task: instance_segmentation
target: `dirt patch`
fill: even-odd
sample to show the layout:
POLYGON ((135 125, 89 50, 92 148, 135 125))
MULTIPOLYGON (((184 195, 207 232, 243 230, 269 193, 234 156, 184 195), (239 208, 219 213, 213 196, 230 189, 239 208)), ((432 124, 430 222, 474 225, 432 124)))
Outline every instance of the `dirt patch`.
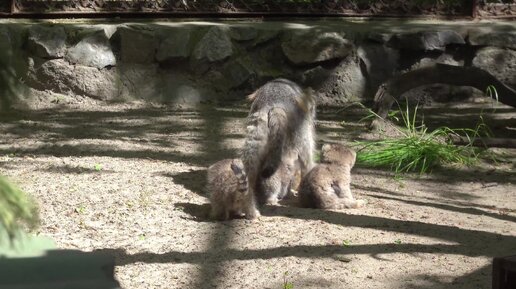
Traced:
MULTIPOLYGON (((38 233, 54 239, 60 248, 106 251, 117 257, 116 277, 125 288, 283 288, 286 282, 296 288, 491 288, 491 257, 516 254, 516 177, 514 164, 516 150, 497 150, 498 155, 503 152, 505 161, 474 168, 441 168, 426 176, 408 175, 396 178, 388 171, 357 168, 353 170, 352 189, 357 196, 369 201, 365 208, 340 211, 326 211, 298 208, 294 206, 272 206, 264 209, 264 216, 257 221, 237 220, 213 223, 205 218, 209 207, 204 191, 204 180, 207 166, 223 158, 237 156, 244 136, 247 107, 207 107, 187 108, 137 105, 92 105, 5 114, 0 117, 0 173, 8 176, 38 200, 43 221, 38 233)), ((364 123, 357 121, 365 115, 364 110, 350 109, 339 112, 332 110, 320 111, 317 130, 320 143, 328 141, 343 142, 374 137, 369 134, 364 123)), ((485 104, 473 104, 467 107, 436 111, 426 117, 428 123, 477 122, 470 118, 485 108, 485 104)), ((485 116, 509 135, 516 125, 516 109, 498 108, 485 116)))

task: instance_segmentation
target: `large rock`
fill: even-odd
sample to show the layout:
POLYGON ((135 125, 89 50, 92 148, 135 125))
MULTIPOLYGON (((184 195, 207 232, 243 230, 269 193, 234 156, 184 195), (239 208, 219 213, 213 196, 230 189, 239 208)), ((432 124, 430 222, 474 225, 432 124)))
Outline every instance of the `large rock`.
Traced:
POLYGON ((314 68, 318 69, 317 74, 324 74, 328 76, 324 79, 323 79, 318 83, 314 83, 312 86, 319 94, 318 104, 325 105, 337 105, 347 102, 356 101, 363 98, 366 88, 366 79, 363 75, 359 66, 358 61, 355 57, 350 56, 345 59, 335 68, 328 71, 324 71, 324 68, 314 68))
MULTIPOLYGON (((194 82, 191 78, 181 72, 173 71, 163 75, 164 79, 166 79, 163 84, 163 88, 160 101, 168 103, 179 104, 198 104, 198 103, 209 99, 213 97, 212 92, 208 92, 202 84, 194 82)), ((209 89, 213 91, 213 88, 209 89)))
POLYGON ((423 56, 420 60, 413 64, 411 68, 409 69, 413 70, 417 69, 431 66, 436 63, 451 65, 458 66, 462 66, 464 65, 464 61, 459 61, 455 59, 453 55, 446 53, 442 53, 437 56, 431 57, 429 55, 423 56))
POLYGON ((351 41, 343 38, 342 36, 335 32, 322 32, 314 30, 310 30, 306 31, 301 31, 286 33, 281 44, 282 50, 286 57, 294 64, 310 64, 335 59, 344 58, 352 52, 354 46, 351 41))
POLYGON ((390 45, 401 49, 430 51, 433 50, 445 51, 447 45, 454 44, 465 44, 463 37, 458 33, 454 31, 441 31, 435 32, 430 31, 426 32, 408 33, 397 34, 392 37, 389 42, 390 45))
POLYGON ((259 30, 258 33, 257 37, 252 41, 252 46, 262 45, 263 44, 273 40, 277 38, 280 33, 280 31, 278 30, 267 29, 265 30, 259 30))
POLYGON ((227 84, 228 88, 238 87, 246 82, 254 73, 253 69, 251 68, 249 63, 241 59, 237 59, 227 63, 223 68, 223 74, 227 84))
POLYGON ((155 60, 155 56, 157 45, 157 39, 153 31, 145 30, 138 27, 120 27, 118 30, 120 42, 120 48, 121 58, 123 62, 132 63, 153 63, 155 60))
POLYGON ((516 52, 515 50, 499 48, 500 47, 486 47, 477 51, 477 52, 473 60, 473 66, 481 68, 491 73, 501 81, 510 86, 516 89, 516 52))
POLYGON ((258 37, 258 31, 256 28, 247 26, 233 26, 232 28, 231 26, 229 33, 231 38, 237 41, 247 41, 252 40, 258 37))
POLYGON ((146 64, 126 63, 117 67, 120 77, 120 97, 127 100, 128 99, 132 100, 137 99, 145 99, 152 100, 157 98, 161 93, 160 89, 162 85, 162 80, 160 75, 158 72, 158 65, 154 64, 150 65, 146 64))
POLYGON ((167 33, 161 41, 157 50, 156 56, 156 60, 159 62, 175 59, 187 58, 190 56, 192 49, 192 30, 188 28, 181 27, 180 29, 166 30, 167 33))
POLYGON ((371 41, 383 44, 386 43, 392 38, 393 34, 391 33, 372 32, 371 32, 367 34, 366 38, 371 41))
POLYGON ((29 49, 35 56, 43 58, 60 58, 64 56, 66 51, 66 42, 67 36, 65 31, 62 26, 52 26, 32 25, 29 29, 28 45, 29 49))
POLYGON ((205 59, 211 62, 219 61, 223 60, 227 58, 233 54, 232 42, 228 32, 229 29, 226 27, 215 26, 210 28, 197 44, 195 48, 193 53, 193 57, 197 60, 205 59))
POLYGON ((103 31, 99 31, 85 38, 68 50, 65 59, 72 63, 86 66, 95 67, 100 69, 109 66, 116 66, 116 61, 115 56, 112 50, 109 40, 103 31))
POLYGON ((29 60, 29 70, 27 78, 27 84, 32 87, 39 90, 49 90, 57 93, 82 95, 103 100, 110 100, 118 97, 118 87, 114 84, 119 83, 114 69, 109 70, 105 69, 100 70, 94 67, 78 66, 71 65, 63 59, 43 60, 38 58, 29 60))
POLYGON ((470 29, 469 34, 468 42, 472 45, 477 46, 491 46, 504 47, 509 48, 516 49, 516 31, 495 31, 479 28, 475 29, 470 29))

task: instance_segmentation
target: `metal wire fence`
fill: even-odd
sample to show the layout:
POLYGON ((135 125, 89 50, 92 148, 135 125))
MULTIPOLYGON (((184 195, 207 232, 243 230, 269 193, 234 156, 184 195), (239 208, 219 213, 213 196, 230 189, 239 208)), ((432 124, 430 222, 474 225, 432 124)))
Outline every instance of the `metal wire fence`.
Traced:
POLYGON ((72 15, 86 16, 111 14, 116 15, 131 15, 135 14, 156 15, 170 14, 185 15, 211 15, 232 16, 241 15, 245 16, 260 15, 289 15, 366 16, 383 16, 406 17, 421 16, 492 17, 516 17, 516 0, 493 1, 469 0, 450 0, 446 1, 434 0, 339 0, 0 0, 0 12, 4 17, 24 15, 72 15))

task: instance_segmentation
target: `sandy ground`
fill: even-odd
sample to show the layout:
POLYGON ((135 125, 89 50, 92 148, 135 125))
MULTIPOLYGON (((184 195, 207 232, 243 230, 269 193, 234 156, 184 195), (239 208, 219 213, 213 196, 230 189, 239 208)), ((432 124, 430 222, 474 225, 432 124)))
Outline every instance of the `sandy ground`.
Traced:
MULTIPOLYGON (((209 107, 187 108, 131 104, 110 106, 90 104, 5 114, 0 117, 0 173, 8 176, 38 200, 43 221, 38 233, 54 239, 60 248, 104 251, 117 257, 116 277, 124 288, 397 288, 491 288, 491 257, 516 254, 516 176, 514 162, 515 150, 496 150, 497 154, 504 154, 505 161, 472 168, 441 168, 426 176, 408 175, 398 178, 388 172, 357 167, 353 171, 352 189, 356 196, 369 201, 365 208, 342 211, 324 211, 285 206, 266 207, 259 221, 236 220, 225 222, 213 222, 206 219, 209 204, 204 193, 206 166, 220 159, 237 155, 244 136, 245 107, 209 107)), ((317 130, 320 144, 327 141, 344 142, 370 137, 364 123, 358 122, 365 112, 354 109, 340 111, 330 110, 320 111, 317 130)), ((465 108, 428 110, 428 123, 463 123, 482 110, 477 106, 465 108)), ((516 109, 500 108, 490 114, 488 124, 512 137, 516 134, 516 109)))

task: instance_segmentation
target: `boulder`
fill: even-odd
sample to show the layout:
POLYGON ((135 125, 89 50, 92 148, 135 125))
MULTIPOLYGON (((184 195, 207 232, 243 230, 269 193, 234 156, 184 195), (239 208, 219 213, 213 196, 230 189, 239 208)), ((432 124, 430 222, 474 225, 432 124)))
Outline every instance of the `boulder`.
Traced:
POLYGON ((388 42, 392 37, 392 34, 388 33, 372 32, 367 34, 367 39, 371 41, 383 44, 388 42))
POLYGON ((192 30, 187 28, 179 28, 181 29, 166 30, 166 34, 159 44, 156 55, 156 60, 159 62, 170 60, 170 59, 187 58, 190 56, 192 48, 191 42, 192 36, 192 30))
POLYGON ((62 26, 54 26, 32 25, 29 29, 28 43, 28 47, 31 53, 35 56, 42 58, 60 58, 64 56, 66 51, 66 42, 67 36, 65 31, 62 26))
POLYGON ((158 73, 158 64, 153 64, 124 63, 117 67, 120 77, 120 99, 143 99, 152 100, 158 97, 161 93, 160 89, 162 85, 162 79, 158 73))
POLYGON ((163 84, 163 88, 160 101, 168 103, 179 104, 197 104, 209 98, 210 93, 205 89, 200 84, 193 81, 186 75, 182 73, 177 71, 173 71, 165 74, 163 76, 166 80, 163 84))
POLYGON ((256 46, 270 41, 277 38, 280 33, 280 31, 278 30, 272 30, 268 29, 266 30, 259 30, 258 33, 257 37, 252 41, 252 46, 256 46))
POLYGON ((118 88, 114 84, 119 83, 114 69, 109 70, 105 69, 100 70, 93 67, 71 65, 63 59, 44 60, 35 58, 29 60, 29 70, 27 78, 27 84, 31 87, 40 90, 49 90, 57 93, 82 95, 103 100, 112 100, 118 96, 118 88))
POLYGON ((324 68, 319 68, 318 75, 323 73, 328 76, 320 82, 313 85, 312 86, 319 94, 318 104, 325 105, 336 105, 348 102, 356 101, 364 97, 366 86, 366 79, 362 73, 357 58, 352 56, 349 56, 342 61, 337 67, 328 71, 324 71, 324 68))
POLYGON ((424 56, 418 61, 416 63, 412 65, 411 70, 427 67, 432 65, 436 63, 449 64, 447 65, 463 66, 465 62, 456 60, 453 55, 447 53, 443 53, 439 55, 432 57, 428 56, 424 56))
POLYGON ((434 31, 411 33, 407 33, 397 34, 392 37, 389 41, 390 45, 400 49, 417 50, 429 51, 434 50, 444 51, 447 45, 454 44, 465 44, 463 37, 455 31, 447 30, 445 31, 434 31))
POLYGON ((116 61, 115 56, 112 50, 109 40, 103 31, 100 31, 84 38, 73 47, 69 49, 65 57, 65 59, 71 63, 78 64, 86 66, 95 67, 100 69, 109 66, 116 66, 116 61))
POLYGON ((238 41, 247 41, 252 40, 258 37, 258 31, 256 28, 247 26, 234 26, 230 28, 229 33, 230 37, 235 40, 238 41))
POLYGON ((339 34, 335 32, 323 32, 315 30, 309 30, 307 31, 299 31, 287 33, 283 36, 281 47, 284 54, 292 63, 299 65, 316 63, 334 59, 346 58, 353 50, 354 46, 352 42, 344 38, 339 34))
POLYGON ((233 54, 232 42, 228 32, 229 29, 226 27, 215 26, 210 28, 197 44, 193 52, 193 56, 195 60, 201 60, 205 59, 211 62, 220 61, 225 59, 229 57, 233 54))
POLYGON ((157 44, 157 39, 153 31, 130 27, 125 26, 118 29, 120 44, 120 52, 122 61, 128 63, 152 63, 155 59, 157 44))
POLYGON ((478 28, 476 29, 471 29, 468 34, 469 36, 468 41, 471 45, 476 46, 493 46, 509 48, 516 49, 516 31, 494 31, 478 28))
POLYGON ((489 72, 496 77, 501 81, 510 86, 516 89, 516 50, 507 49, 496 47, 485 47, 477 51, 472 63, 474 67, 475 66, 483 69, 489 72))
POLYGON ((240 59, 236 59, 227 63, 224 67, 222 71, 227 83, 228 88, 232 88, 237 87, 241 85, 247 81, 254 73, 251 67, 247 63, 247 62, 240 59))

